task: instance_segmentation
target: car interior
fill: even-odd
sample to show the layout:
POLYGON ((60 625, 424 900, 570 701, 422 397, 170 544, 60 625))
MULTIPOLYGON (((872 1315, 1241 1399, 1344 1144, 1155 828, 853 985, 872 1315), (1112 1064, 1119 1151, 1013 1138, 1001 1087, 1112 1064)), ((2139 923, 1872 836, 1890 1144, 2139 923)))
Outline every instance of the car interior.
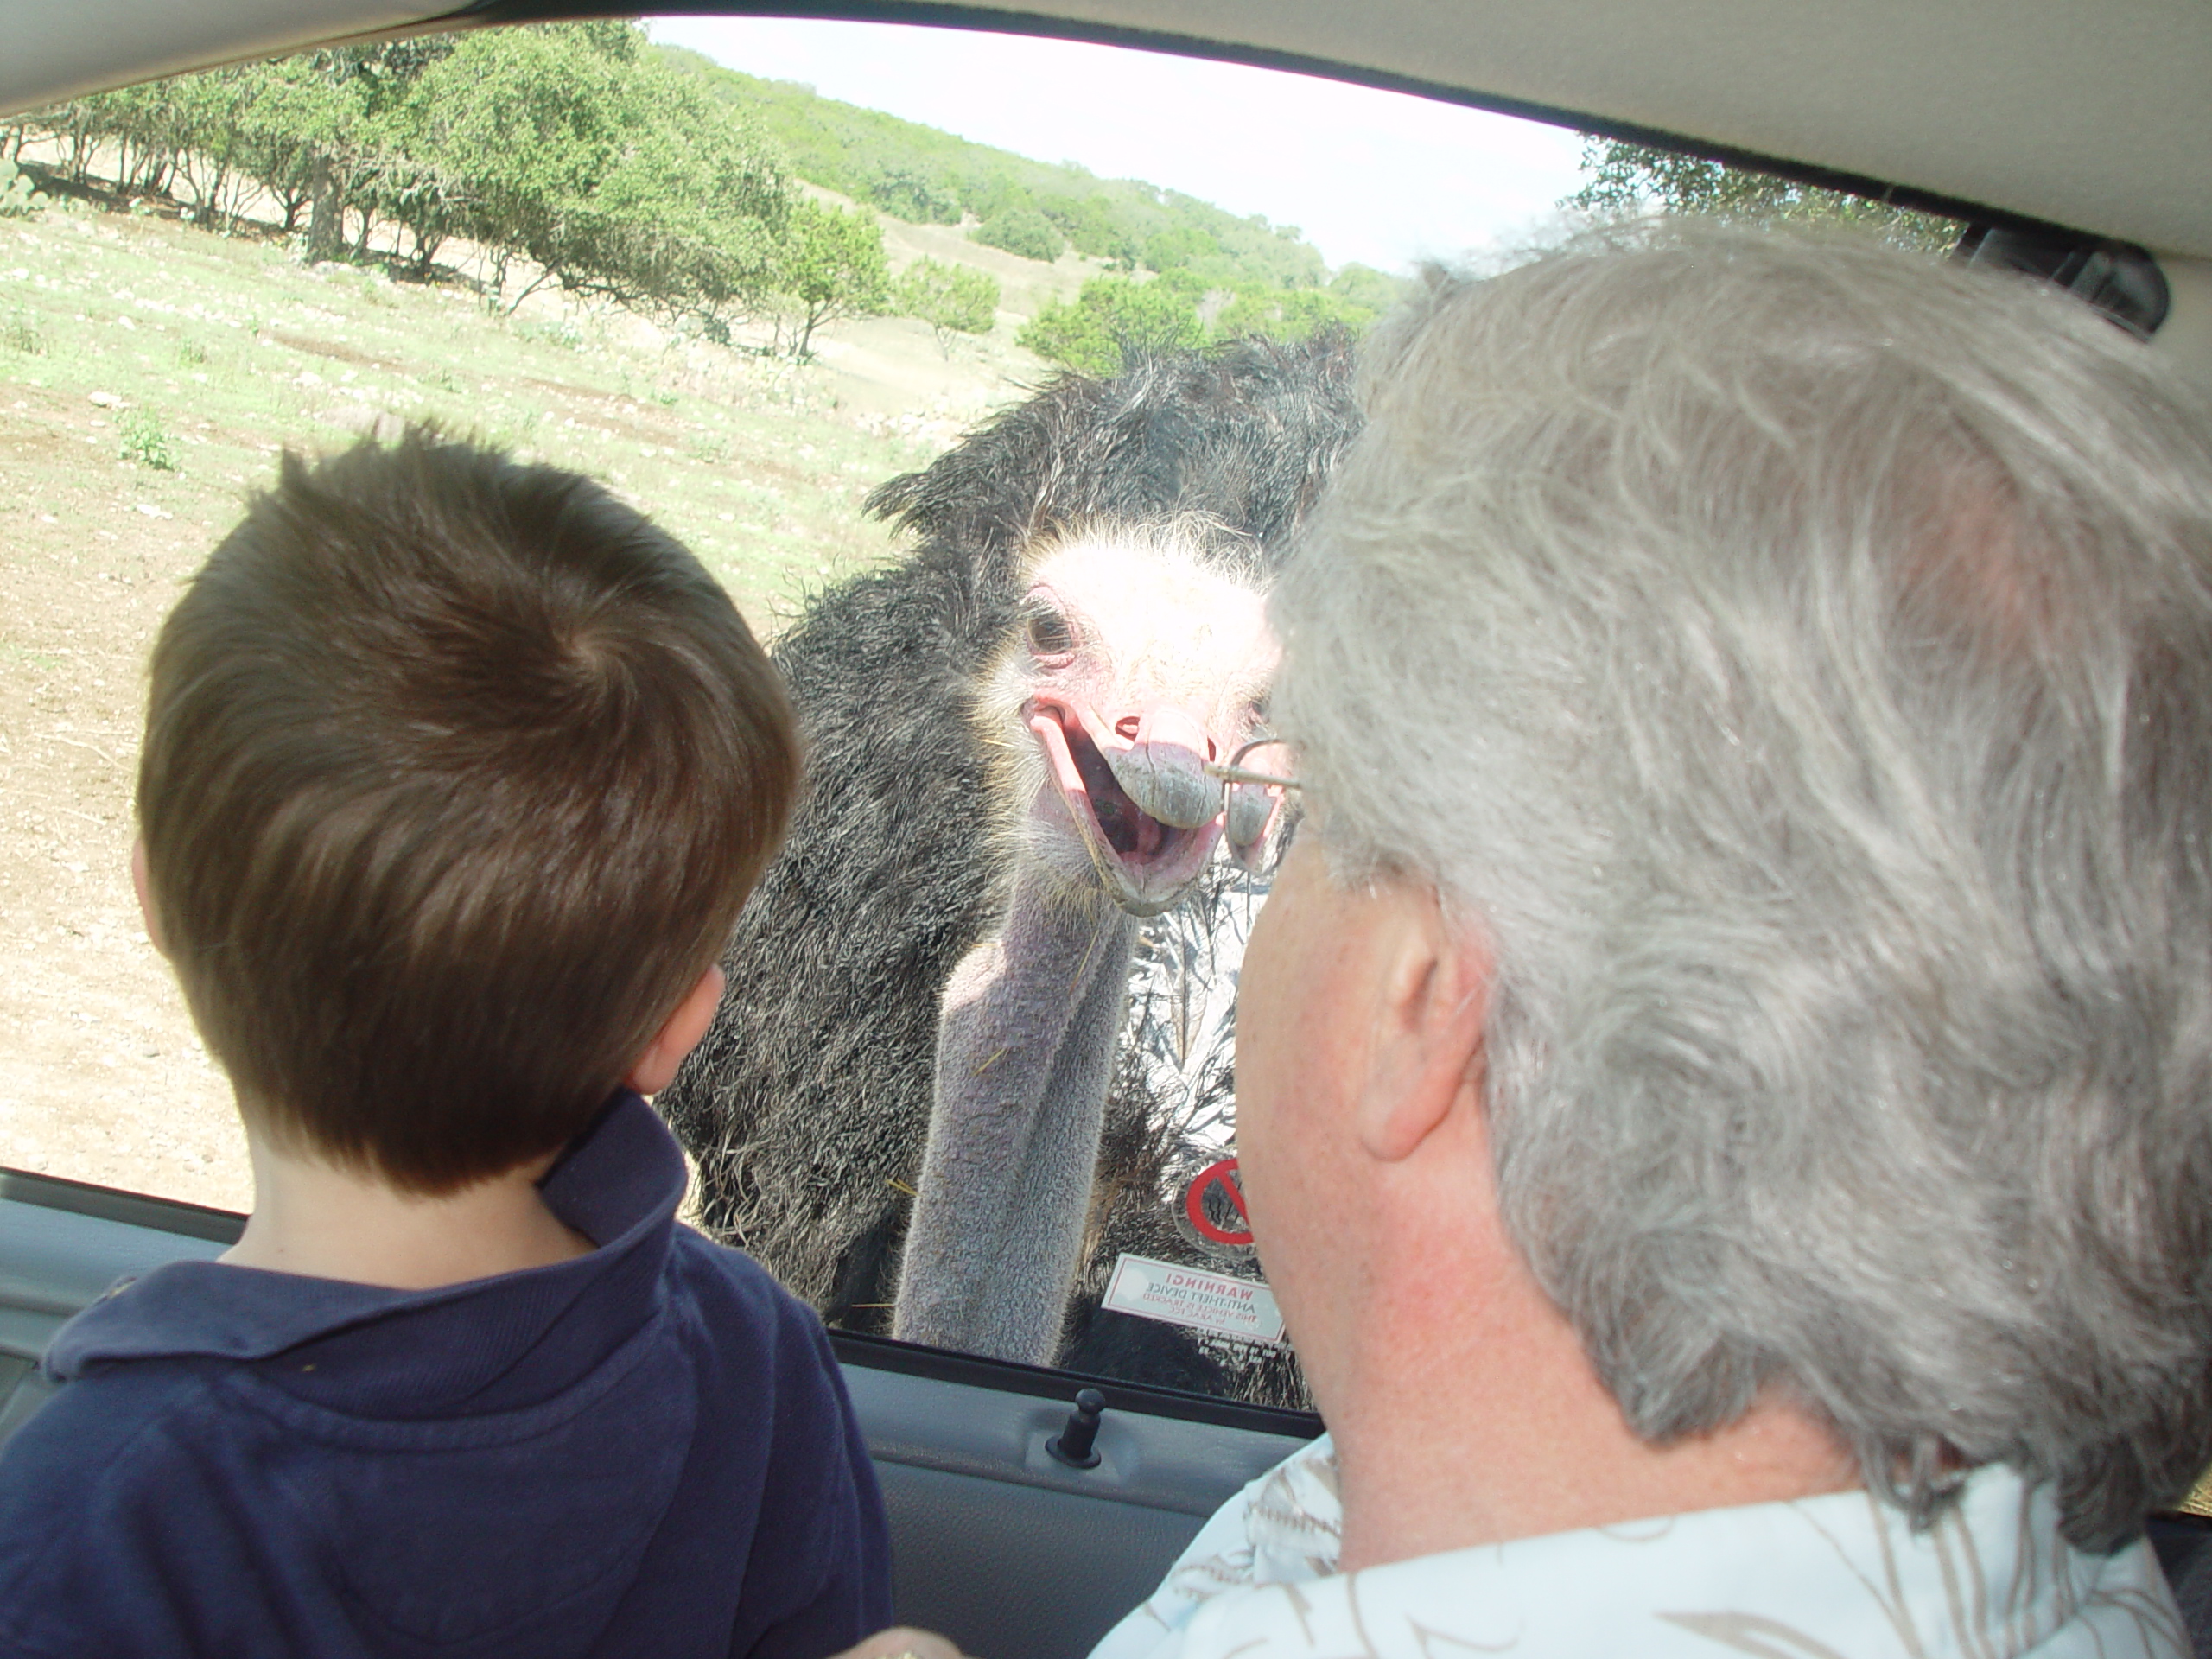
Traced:
MULTIPOLYGON (((1033 34, 1229 60, 1476 106, 1727 162, 1962 220, 1962 255, 2033 271, 2099 306, 2212 391, 2212 7, 2168 0, 1964 0, 1942 6, 1874 0, 1789 8, 1741 0, 1471 0, 1448 6, 1396 0, 1351 7, 1319 0, 1045 0, 951 4, 857 0, 783 6, 746 10, 872 22, 1033 34)), ((1054 1659, 1081 1654, 1149 1592, 1206 1515, 1323 1427, 1312 1414, 920 1347, 855 1331, 832 1336, 884 1489, 894 1534, 898 1615, 991 1659, 1054 1659)), ((0 70, 0 116, 137 81, 339 41, 605 15, 556 0, 9 0, 0 70)), ((47 1397, 35 1360, 55 1329, 120 1277, 224 1249, 244 1225, 236 1213, 28 1171, 0 1170, 0 1440, 47 1397)), ((2153 1534, 2201 1652, 2212 1652, 2212 1522, 2161 1516, 2153 1534)))

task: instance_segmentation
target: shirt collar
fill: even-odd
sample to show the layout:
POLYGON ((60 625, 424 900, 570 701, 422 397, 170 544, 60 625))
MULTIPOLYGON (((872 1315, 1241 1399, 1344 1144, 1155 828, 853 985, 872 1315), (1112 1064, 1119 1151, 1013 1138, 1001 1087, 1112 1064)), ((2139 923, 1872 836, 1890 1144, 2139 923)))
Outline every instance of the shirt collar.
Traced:
POLYGON ((565 1387, 647 1319, 686 1178, 681 1154, 665 1126, 641 1097, 623 1090, 540 1182, 549 1208, 598 1248, 573 1260, 425 1291, 400 1290, 197 1261, 178 1262, 119 1283, 57 1333, 42 1363, 60 1381, 121 1362, 200 1357, 264 1363, 297 1393, 334 1396, 370 1412, 510 1408, 565 1387))
POLYGON ((2139 1653, 2155 1659, 2185 1659, 2190 1649, 2146 1542, 2106 1558, 2075 1550, 2060 1536, 2054 1494, 1999 1466, 1976 1471, 1956 1504, 1924 1531, 1913 1532, 1902 1512, 1860 1491, 1700 1512, 1454 1551, 1339 1575, 1332 1573, 1338 1526, 1332 1447, 1325 1438, 1249 1489, 1240 1526, 1207 1529, 1154 1598, 1112 1633, 1093 1657, 1173 1653, 1183 1659, 1280 1659, 1354 1653, 1385 1659, 1448 1652, 1707 1656, 1729 1650, 1767 1655, 1961 1654, 1996 1659, 2028 1653, 2139 1653))

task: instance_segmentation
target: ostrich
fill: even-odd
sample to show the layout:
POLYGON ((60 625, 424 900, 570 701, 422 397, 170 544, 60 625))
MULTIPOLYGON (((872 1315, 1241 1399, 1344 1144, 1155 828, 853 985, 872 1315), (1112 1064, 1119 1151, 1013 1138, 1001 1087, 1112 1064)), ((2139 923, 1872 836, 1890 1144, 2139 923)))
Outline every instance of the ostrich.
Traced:
POLYGON ((1142 360, 1111 381, 1067 376, 988 423, 924 471, 888 482, 868 504, 918 539, 908 558, 819 594, 773 647, 800 712, 810 757, 809 791, 785 849, 747 906, 725 964, 731 982, 712 1030, 658 1103, 696 1160, 705 1224, 745 1246, 833 1323, 1025 1362, 1053 1358, 1078 1267, 1138 926, 1179 901, 1223 843, 1249 857, 1267 836, 1274 798, 1257 785, 1224 785, 1205 771, 1261 731, 1273 649, 1260 607, 1268 575, 1355 426, 1347 343, 1326 337, 1291 347, 1256 341, 1142 360))

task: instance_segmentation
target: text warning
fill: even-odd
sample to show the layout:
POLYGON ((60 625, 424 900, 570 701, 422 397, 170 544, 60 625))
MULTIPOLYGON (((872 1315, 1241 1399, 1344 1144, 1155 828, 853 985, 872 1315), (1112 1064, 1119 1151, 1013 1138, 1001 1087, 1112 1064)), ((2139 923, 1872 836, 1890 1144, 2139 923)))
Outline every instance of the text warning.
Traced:
POLYGON ((1261 1344, 1280 1343, 1284 1325, 1273 1295, 1264 1283, 1123 1253, 1119 1257, 1103 1302, 1108 1309, 1261 1344))

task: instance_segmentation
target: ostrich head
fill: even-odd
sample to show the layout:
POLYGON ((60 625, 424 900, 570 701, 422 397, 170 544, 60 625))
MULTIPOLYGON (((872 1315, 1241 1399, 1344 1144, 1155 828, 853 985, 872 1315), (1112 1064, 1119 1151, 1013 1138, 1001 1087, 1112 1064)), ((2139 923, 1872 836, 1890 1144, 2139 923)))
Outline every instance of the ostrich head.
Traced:
POLYGON ((1277 798, 1258 785, 1224 785, 1210 771, 1262 733, 1266 693, 1278 653, 1265 621, 1257 556, 1247 543, 1200 518, 1160 525, 1096 522, 1032 548, 1018 624, 980 688, 976 716, 1001 762, 998 798, 1020 812, 1018 855, 1055 876, 1068 898, 1100 895, 1134 918, 1157 915, 1181 900, 1221 842, 1247 865, 1257 861, 1276 814, 1277 798))

